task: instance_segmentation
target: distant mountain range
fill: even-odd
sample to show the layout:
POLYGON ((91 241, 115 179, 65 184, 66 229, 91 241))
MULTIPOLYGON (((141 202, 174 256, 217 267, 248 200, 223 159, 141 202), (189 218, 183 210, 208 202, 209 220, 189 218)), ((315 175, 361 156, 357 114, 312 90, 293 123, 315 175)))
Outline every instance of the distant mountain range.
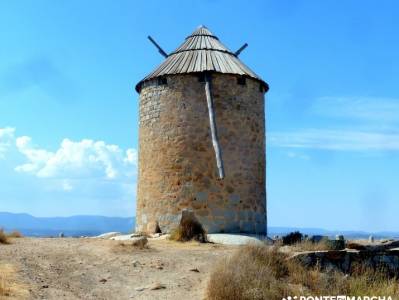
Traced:
POLYGON ((135 222, 135 217, 128 218, 96 216, 90 216, 86 215, 66 217, 35 217, 28 214, 17 214, 4 212, 0 212, 0 228, 4 228, 6 231, 17 230, 24 234, 26 236, 57 236, 62 232, 66 236, 93 236, 108 232, 115 231, 125 233, 131 232, 134 230, 135 222))
MULTIPOLYGON (((57 236, 62 232, 66 236, 93 236, 108 232, 116 231, 123 233, 128 233, 134 231, 135 221, 135 217, 124 218, 120 217, 88 216, 86 215, 66 217, 35 217, 28 214, 19 214, 4 212, 0 212, 0 228, 4 228, 6 231, 17 230, 27 236, 57 236)), ((275 227, 268 227, 268 235, 271 237, 277 235, 281 236, 294 231, 299 231, 304 234, 311 235, 322 235, 334 237, 341 234, 348 238, 368 238, 371 234, 376 238, 399 238, 399 232, 377 232, 373 233, 361 231, 334 231, 318 228, 275 227)))
POLYGON ((386 238, 399 238, 399 232, 390 232, 386 231, 378 232, 354 231, 346 230, 329 230, 318 228, 307 228, 285 227, 268 227, 268 234, 271 238, 276 235, 281 236, 291 232, 298 231, 303 234, 310 235, 321 235, 325 236, 334 237, 337 235, 342 235, 347 238, 354 239, 365 239, 371 236, 371 235, 375 238, 379 239, 386 238))

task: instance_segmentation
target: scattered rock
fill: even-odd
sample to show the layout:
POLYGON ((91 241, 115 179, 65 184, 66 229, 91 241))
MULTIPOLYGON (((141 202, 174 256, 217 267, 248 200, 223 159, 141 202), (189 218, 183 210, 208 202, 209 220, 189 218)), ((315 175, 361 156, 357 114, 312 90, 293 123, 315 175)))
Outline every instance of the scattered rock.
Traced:
POLYGON ((107 279, 103 278, 104 279, 99 280, 99 282, 104 284, 105 283, 107 282, 107 279))
POLYGON ((150 237, 153 239, 160 240, 164 240, 164 239, 166 240, 170 238, 170 234, 159 234, 159 236, 157 237, 158 234, 155 234, 150 237))
POLYGON ((138 237, 147 236, 145 233, 141 232, 136 232, 131 234, 130 233, 130 237, 138 237))
POLYGON ((343 241, 345 241, 345 239, 343 235, 336 235, 336 240, 343 241))
POLYGON ((133 263, 133 267, 136 267, 141 264, 140 263, 138 260, 134 260, 136 261, 133 261, 132 265, 133 263))
POLYGON ((150 234, 150 237, 153 238, 158 238, 163 234, 161 233, 153 233, 155 234, 150 234))
POLYGON ((332 250, 341 250, 345 249, 345 240, 343 239, 338 239, 334 240, 325 240, 328 247, 332 250))
POLYGON ((135 288, 135 290, 140 292, 141 291, 145 290, 147 288, 145 287, 139 287, 135 288))
POLYGON ((111 240, 122 241, 131 241, 133 242, 142 239, 146 239, 146 240, 148 239, 144 236, 136 234, 131 234, 127 235, 123 235, 117 236, 110 238, 111 240))
POLYGON ((45 289, 49 288, 49 285, 43 285, 42 288, 45 289))
POLYGON ((151 290, 155 290, 166 289, 166 286, 162 284, 158 283, 155 283, 151 285, 148 288, 151 290))
POLYGON ((151 268, 155 268, 161 270, 164 268, 164 263, 159 260, 155 261, 157 262, 152 262, 150 265, 151 268))
POLYGON ((141 236, 141 237, 132 238, 132 246, 137 247, 143 248, 147 245, 148 241, 148 240, 145 236, 141 236))
POLYGON ((197 268, 193 268, 188 271, 190 271, 199 273, 200 272, 197 268))

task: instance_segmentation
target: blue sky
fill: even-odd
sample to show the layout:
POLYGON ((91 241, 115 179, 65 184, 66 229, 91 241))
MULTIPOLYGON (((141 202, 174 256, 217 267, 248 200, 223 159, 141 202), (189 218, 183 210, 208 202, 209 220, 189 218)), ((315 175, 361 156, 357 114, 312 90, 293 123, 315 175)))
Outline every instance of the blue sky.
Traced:
POLYGON ((237 1, 1 1, 0 9, 0 211, 25 212, 40 216, 95 214, 118 216, 134 216, 138 136, 138 97, 133 86, 163 60, 146 38, 149 33, 170 53, 200 24, 204 24, 220 38, 225 45, 234 50, 246 42, 250 45, 239 57, 270 84, 270 90, 266 97, 267 115, 267 180, 269 225, 276 226, 322 227, 329 229, 399 230, 399 187, 398 180, 399 158, 399 42, 397 13, 399 4, 394 1, 237 1))

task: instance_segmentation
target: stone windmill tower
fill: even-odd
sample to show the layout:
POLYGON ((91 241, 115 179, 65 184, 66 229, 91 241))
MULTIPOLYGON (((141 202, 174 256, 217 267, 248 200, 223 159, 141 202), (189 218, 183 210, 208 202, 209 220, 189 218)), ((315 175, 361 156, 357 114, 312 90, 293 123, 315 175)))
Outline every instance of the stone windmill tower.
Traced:
POLYGON ((238 232, 266 234, 265 145, 265 117, 264 96, 268 89, 268 85, 237 58, 246 45, 233 53, 221 43, 218 38, 205 27, 201 26, 185 39, 184 43, 170 54, 166 54, 150 36, 149 38, 166 59, 162 64, 137 84, 136 89, 140 96, 139 165, 137 201, 136 230, 148 232, 167 232, 178 225, 182 210, 190 209, 208 232, 238 232))

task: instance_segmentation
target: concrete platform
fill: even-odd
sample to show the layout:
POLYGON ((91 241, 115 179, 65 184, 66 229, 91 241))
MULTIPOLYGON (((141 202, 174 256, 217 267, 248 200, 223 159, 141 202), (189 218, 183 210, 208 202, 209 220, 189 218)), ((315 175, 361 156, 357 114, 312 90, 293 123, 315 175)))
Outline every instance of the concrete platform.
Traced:
POLYGON ((269 244, 271 241, 268 237, 264 236, 253 235, 235 234, 226 234, 219 233, 215 234, 209 234, 207 235, 208 239, 208 241, 213 243, 227 245, 235 245, 256 244, 262 245, 266 244, 269 244))

